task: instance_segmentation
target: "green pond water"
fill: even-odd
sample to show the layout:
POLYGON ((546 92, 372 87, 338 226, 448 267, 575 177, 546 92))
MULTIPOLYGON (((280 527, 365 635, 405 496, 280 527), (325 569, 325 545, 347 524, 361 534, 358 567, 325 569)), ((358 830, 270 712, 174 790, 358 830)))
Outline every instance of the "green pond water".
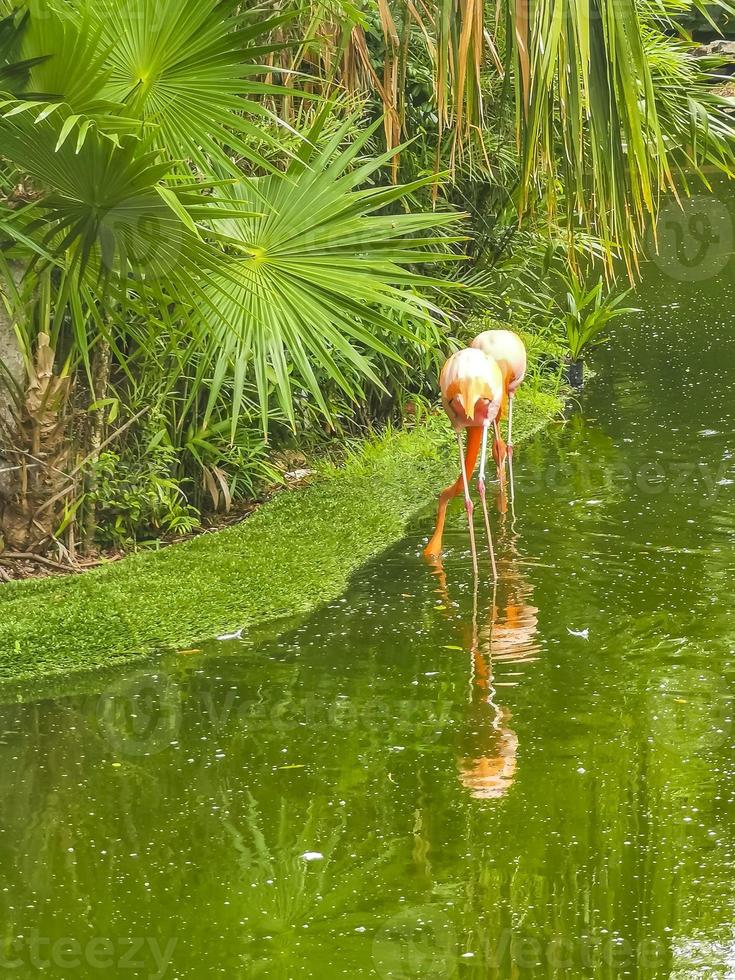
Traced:
POLYGON ((705 225, 671 223, 668 254, 648 271, 638 314, 617 332, 617 344, 596 357, 597 372, 567 423, 553 427, 517 450, 515 516, 494 514, 501 578, 494 595, 485 561, 474 586, 461 506, 451 516, 444 565, 427 565, 419 554, 432 526, 433 508, 416 520, 407 538, 356 576, 346 596, 284 630, 221 641, 47 697, 0 705, 0 976, 448 978, 453 977, 735 977, 735 397, 734 265, 720 254, 732 232, 727 212, 705 210, 705 225), (687 250, 711 251, 706 268, 687 250))

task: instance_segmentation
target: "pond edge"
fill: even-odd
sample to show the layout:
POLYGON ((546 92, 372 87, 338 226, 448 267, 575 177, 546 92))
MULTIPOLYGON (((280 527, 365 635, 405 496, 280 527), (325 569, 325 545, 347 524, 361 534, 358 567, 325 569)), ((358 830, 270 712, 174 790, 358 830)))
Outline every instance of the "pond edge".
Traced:
MULTIPOLYGON (((436 417, 425 424, 371 438, 352 454, 344 467, 321 472, 309 485, 281 493, 240 524, 156 552, 139 554, 75 577, 11 582, 0 587, 0 689, 6 697, 15 683, 57 678, 133 663, 156 653, 189 647, 203 640, 285 617, 306 613, 342 594, 353 572, 404 536, 407 523, 453 478, 455 469, 451 438, 445 419, 436 417)), ((518 400, 516 443, 530 436, 562 414, 562 398, 532 391, 518 400)))

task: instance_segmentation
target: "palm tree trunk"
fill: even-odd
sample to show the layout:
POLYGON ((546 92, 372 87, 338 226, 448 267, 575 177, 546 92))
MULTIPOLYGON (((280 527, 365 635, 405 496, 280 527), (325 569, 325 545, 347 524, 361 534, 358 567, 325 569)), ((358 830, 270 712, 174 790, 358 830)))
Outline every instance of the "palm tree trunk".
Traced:
MULTIPOLYGON (((0 515, 2 514, 3 500, 12 497, 18 482, 18 470, 12 466, 3 450, 2 435, 15 431, 17 413, 18 393, 25 391, 26 371, 23 355, 18 343, 13 320, 6 301, 10 290, 7 284, 0 277, 0 515)), ((15 285, 19 283, 24 271, 22 263, 11 262, 10 269, 15 285)))
MULTIPOLYGON (((87 497, 82 542, 82 547, 85 554, 89 554, 94 549, 97 527, 97 508, 95 499, 95 492, 97 488, 97 476, 95 470, 104 437, 105 421, 105 408, 102 406, 94 409, 90 414, 89 433, 89 463, 90 469, 86 484, 87 497)), ((110 378, 111 358, 111 348, 108 340, 101 338, 94 351, 92 361, 92 405, 106 398, 110 378)))

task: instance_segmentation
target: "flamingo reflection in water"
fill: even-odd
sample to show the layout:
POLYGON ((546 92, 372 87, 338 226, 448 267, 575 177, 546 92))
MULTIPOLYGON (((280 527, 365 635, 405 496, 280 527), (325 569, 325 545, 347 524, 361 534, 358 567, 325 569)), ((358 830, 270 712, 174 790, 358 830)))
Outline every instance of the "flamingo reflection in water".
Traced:
MULTIPOLYGON (((463 753, 457 759, 459 781, 474 799, 485 800, 505 797, 512 785, 517 771, 518 737, 510 726, 511 714, 509 709, 497 703, 497 688, 505 682, 497 682, 495 667, 502 662, 516 666, 534 661, 539 648, 537 637, 538 610, 531 602, 533 588, 523 576, 518 562, 504 559, 500 586, 493 587, 490 605, 481 616, 478 607, 478 578, 473 577, 473 605, 471 622, 465 628, 465 643, 470 655, 469 710, 466 743, 463 753)), ((438 591, 447 610, 452 609, 447 583, 446 572, 440 557, 433 557, 431 561, 438 583, 438 591)), ((516 672, 512 671, 502 676, 514 676, 516 672)))

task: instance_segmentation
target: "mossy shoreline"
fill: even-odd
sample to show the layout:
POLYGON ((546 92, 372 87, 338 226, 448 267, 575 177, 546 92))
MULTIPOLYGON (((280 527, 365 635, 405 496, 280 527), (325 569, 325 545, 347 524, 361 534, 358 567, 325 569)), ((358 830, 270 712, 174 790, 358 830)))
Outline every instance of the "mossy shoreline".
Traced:
MULTIPOLYGON (((189 646, 207 638, 309 611, 342 593, 353 571, 402 537, 409 519, 430 501, 455 470, 446 424, 435 423, 388 435, 366 445, 341 468, 320 473, 308 487, 280 494, 241 524, 157 552, 136 555, 77 577, 9 583, 0 587, 0 689, 21 681, 56 677, 127 664, 157 652, 189 646)), ((557 396, 534 393, 519 401, 517 440, 528 437, 559 415, 563 404, 557 396)))

